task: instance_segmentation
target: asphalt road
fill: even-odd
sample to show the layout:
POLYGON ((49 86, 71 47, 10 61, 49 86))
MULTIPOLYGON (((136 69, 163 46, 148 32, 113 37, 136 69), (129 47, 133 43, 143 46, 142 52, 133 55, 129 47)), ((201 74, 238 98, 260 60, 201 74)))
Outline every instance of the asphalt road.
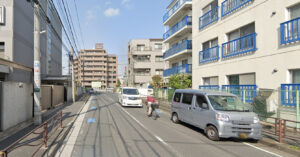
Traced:
POLYGON ((145 108, 122 108, 118 102, 117 95, 110 93, 93 94, 90 99, 81 112, 63 145, 56 156, 94 157, 99 156, 107 157, 122 156, 126 157, 145 156, 150 157, 161 156, 165 157, 170 156, 186 156, 221 157, 263 157, 286 156, 293 156, 289 154, 257 143, 251 143, 251 141, 242 141, 235 139, 228 139, 216 142, 208 140, 201 129, 185 124, 175 124, 170 121, 170 114, 164 111, 157 120, 147 117, 145 108))

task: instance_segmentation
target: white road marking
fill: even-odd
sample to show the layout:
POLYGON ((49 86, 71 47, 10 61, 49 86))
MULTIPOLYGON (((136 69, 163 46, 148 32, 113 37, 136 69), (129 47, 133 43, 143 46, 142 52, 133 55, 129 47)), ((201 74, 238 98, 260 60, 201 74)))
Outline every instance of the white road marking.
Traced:
POLYGON ((270 154, 278 157, 282 157, 282 156, 272 152, 266 150, 255 146, 245 142, 242 143, 244 144, 254 148, 262 151, 270 154))
MULTIPOLYGON (((66 138, 65 137, 64 143, 60 148, 56 154, 55 157, 71 157, 73 149, 77 139, 79 133, 84 119, 85 115, 88 110, 88 108, 91 103, 90 99, 89 101, 85 105, 79 114, 78 118, 76 120, 73 125, 72 130, 71 128, 70 132, 66 138)), ((92 97, 89 98, 91 99, 92 97)))
MULTIPOLYGON (((182 156, 178 154, 180 153, 174 149, 163 140, 158 136, 152 133, 153 136, 159 141, 163 144, 167 146, 168 147, 179 156, 182 156)), ((123 108, 120 106, 119 107, 133 119, 141 126, 145 129, 148 130, 150 130, 145 126, 132 115, 123 108)))

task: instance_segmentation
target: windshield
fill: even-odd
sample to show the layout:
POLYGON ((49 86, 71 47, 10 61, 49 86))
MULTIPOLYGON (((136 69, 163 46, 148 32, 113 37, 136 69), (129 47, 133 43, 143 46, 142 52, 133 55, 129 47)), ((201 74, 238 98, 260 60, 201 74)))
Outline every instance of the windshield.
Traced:
POLYGON ((137 89, 123 89, 123 94, 130 95, 138 95, 139 93, 137 89))
POLYGON ((235 96, 229 96, 215 95, 211 95, 207 97, 209 98, 211 104, 215 110, 224 111, 229 111, 246 112, 250 112, 250 108, 243 104, 239 98, 235 96))

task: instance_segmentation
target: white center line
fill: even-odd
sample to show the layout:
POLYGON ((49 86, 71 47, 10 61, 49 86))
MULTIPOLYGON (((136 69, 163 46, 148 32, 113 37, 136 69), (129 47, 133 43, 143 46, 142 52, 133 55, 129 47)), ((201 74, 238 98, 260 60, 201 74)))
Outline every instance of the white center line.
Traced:
POLYGON ((254 148, 262 151, 270 154, 278 157, 282 157, 282 156, 272 152, 266 150, 255 146, 245 142, 242 143, 244 144, 254 148))

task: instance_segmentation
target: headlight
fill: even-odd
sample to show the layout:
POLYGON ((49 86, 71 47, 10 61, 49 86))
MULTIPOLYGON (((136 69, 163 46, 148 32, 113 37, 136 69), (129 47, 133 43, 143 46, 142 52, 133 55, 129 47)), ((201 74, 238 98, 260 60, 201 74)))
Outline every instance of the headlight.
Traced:
POLYGON ((123 96, 123 99, 127 99, 127 97, 125 96, 123 96))
POLYGON ((260 121, 258 117, 254 117, 253 120, 254 125, 255 124, 260 122, 260 121))
POLYGON ((229 116, 224 114, 217 114, 216 117, 217 120, 227 122, 229 121, 229 116))

